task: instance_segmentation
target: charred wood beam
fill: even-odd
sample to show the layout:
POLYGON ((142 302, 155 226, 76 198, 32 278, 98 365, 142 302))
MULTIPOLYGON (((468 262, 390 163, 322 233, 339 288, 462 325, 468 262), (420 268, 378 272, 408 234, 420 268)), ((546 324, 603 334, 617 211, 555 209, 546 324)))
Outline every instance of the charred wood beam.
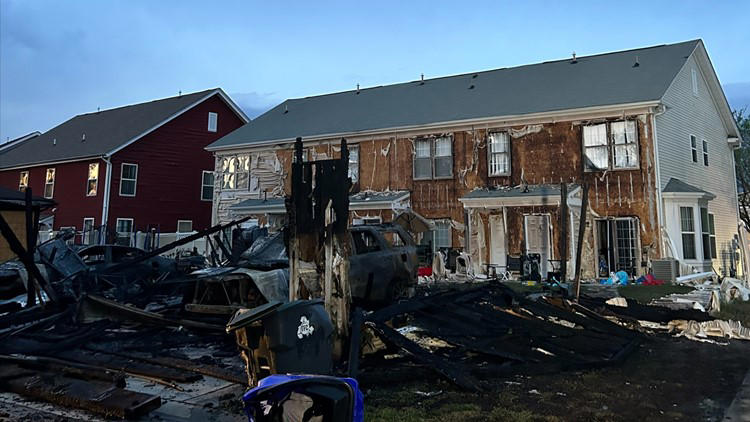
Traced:
POLYGON ((215 233, 242 223, 252 218, 252 216, 248 216, 241 219, 233 221, 223 225, 217 225, 173 242, 130 260, 126 260, 116 265, 101 270, 101 272, 115 272, 129 267, 137 263, 141 262, 185 244, 201 238, 215 233))
POLYGON ((85 409, 112 418, 128 419, 140 417, 161 406, 160 397, 119 388, 107 382, 95 381, 86 381, 61 375, 54 372, 40 372, 23 368, 13 364, 0 365, 0 388, 33 399, 37 399, 64 406, 85 409))
POLYGON ((122 372, 87 364, 67 361, 49 357, 27 356, 16 356, 0 355, 0 362, 7 364, 15 364, 25 368, 64 374, 64 375, 86 380, 95 380, 109 382, 122 389, 126 386, 125 377, 122 372))
POLYGON ((47 281, 42 275, 34 261, 33 254, 29 254, 27 250, 22 245, 11 228, 8 224, 4 217, 0 213, 0 232, 8 243, 11 249, 19 258, 24 265, 29 275, 29 285, 32 285, 32 278, 39 287, 44 290, 50 300, 57 301, 58 299, 57 295, 47 281))

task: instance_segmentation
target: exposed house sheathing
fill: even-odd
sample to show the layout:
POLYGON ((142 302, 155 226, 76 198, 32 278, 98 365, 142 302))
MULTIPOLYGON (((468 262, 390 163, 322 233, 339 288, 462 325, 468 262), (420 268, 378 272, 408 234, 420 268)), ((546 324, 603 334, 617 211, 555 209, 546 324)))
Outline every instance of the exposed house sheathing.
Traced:
MULTIPOLYGON (((439 130, 428 133, 395 133, 390 136, 368 139, 349 139, 350 146, 359 148, 358 190, 387 191, 407 190, 411 192, 410 205, 416 212, 429 219, 447 220, 451 223, 453 247, 465 247, 466 208, 457 200, 476 188, 491 188, 497 186, 518 186, 523 180, 530 185, 567 183, 580 185, 585 181, 589 186, 589 213, 585 233, 582 270, 584 277, 595 277, 596 259, 593 223, 597 218, 635 217, 640 225, 638 252, 643 260, 659 257, 656 199, 656 182, 650 113, 641 113, 589 120, 571 120, 508 126, 499 125, 459 130, 439 130), (624 119, 636 121, 638 129, 639 169, 583 172, 582 126, 594 123, 624 119), (414 167, 415 141, 421 137, 452 136, 453 173, 451 178, 432 180, 414 180, 414 167), (506 131, 510 135, 511 153, 511 171, 509 176, 492 177, 488 176, 487 134, 496 131, 506 131)), ((263 156, 265 165, 252 165, 250 177, 260 179, 260 190, 255 192, 222 191, 219 187, 221 175, 217 173, 217 218, 220 223, 228 218, 227 206, 249 197, 262 198, 266 190, 269 197, 289 193, 292 144, 283 144, 270 148, 249 150, 252 156, 263 156), (269 154, 273 154, 281 167, 268 164, 275 162, 269 154)), ((552 228, 551 248, 553 258, 559 259, 559 216, 557 202, 543 206, 508 207, 504 218, 507 225, 507 254, 516 255, 524 252, 524 214, 549 214, 552 228)), ((503 214, 501 209, 474 209, 472 213, 471 242, 469 248, 477 264, 490 262, 490 240, 489 215, 503 214)), ((339 138, 306 144, 311 158, 338 157, 339 138)), ((357 211, 358 216, 379 216, 386 222, 394 216, 390 210, 357 211)), ((217 170, 221 168, 218 161, 227 154, 217 154, 217 170)), ((569 254, 574 255, 574 248, 569 247, 569 254)))

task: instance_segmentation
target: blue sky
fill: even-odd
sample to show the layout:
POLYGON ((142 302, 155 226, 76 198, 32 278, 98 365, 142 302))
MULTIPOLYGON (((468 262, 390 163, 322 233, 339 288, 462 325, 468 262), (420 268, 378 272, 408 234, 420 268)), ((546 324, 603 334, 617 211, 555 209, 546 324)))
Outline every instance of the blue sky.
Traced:
POLYGON ((351 89, 418 79, 421 72, 430 77, 512 66, 569 57, 572 51, 584 55, 702 38, 733 108, 750 107, 750 30, 747 26, 750 1, 640 1, 620 2, 587 1, 395 2, 286 2, 126 1, 70 1, 0 0, 0 140, 12 139, 35 130, 45 131, 77 114, 175 95, 220 86, 253 117, 284 99, 351 89))

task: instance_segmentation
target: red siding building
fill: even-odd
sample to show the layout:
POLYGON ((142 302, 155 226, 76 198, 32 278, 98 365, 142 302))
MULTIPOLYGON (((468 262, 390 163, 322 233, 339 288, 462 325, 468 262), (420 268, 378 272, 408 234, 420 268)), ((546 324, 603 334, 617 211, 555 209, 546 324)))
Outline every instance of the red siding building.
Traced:
POLYGON ((79 115, 41 135, 17 142, 0 150, 0 186, 22 190, 29 186, 34 194, 54 199, 58 204, 51 212, 49 220, 55 230, 65 227, 74 227, 78 230, 106 226, 119 232, 145 231, 155 229, 163 233, 176 232, 180 221, 180 231, 205 229, 211 225, 214 157, 204 147, 250 121, 237 105, 219 88, 114 109, 79 115))

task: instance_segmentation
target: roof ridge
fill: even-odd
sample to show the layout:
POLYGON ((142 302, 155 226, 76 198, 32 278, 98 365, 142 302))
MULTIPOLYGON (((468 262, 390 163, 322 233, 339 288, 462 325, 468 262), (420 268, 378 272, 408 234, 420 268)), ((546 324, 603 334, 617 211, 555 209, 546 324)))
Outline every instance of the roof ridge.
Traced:
MULTIPOLYGON (((433 77, 422 80, 413 80, 369 87, 327 93, 300 97, 287 98, 281 104, 291 101, 301 100, 357 92, 387 87, 395 87, 395 86, 412 84, 416 82, 427 82, 457 77, 478 75, 505 70, 517 69, 561 62, 569 61, 570 58, 559 59, 518 65, 513 66, 466 72, 456 74, 433 77)), ((636 51, 640 51, 670 46, 701 42, 703 39, 697 38, 695 39, 667 44, 662 44, 608 52, 599 53, 583 56, 576 56, 577 60, 595 57, 626 53, 636 51)))
POLYGON ((212 91, 216 91, 220 88, 214 88, 208 89, 202 91, 198 91, 190 93, 184 93, 174 96, 168 97, 147 101, 115 107, 107 109, 83 113, 73 116, 73 118, 87 115, 104 113, 142 105, 147 104, 158 102, 201 94, 207 93, 212 91))

